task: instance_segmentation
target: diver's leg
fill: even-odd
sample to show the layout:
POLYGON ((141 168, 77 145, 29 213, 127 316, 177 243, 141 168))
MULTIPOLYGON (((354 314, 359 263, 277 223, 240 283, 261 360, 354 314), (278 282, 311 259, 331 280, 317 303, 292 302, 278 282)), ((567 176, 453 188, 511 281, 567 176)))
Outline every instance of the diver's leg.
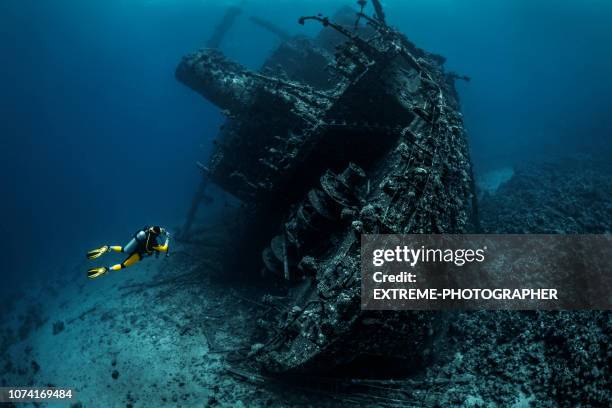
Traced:
POLYGON ((117 264, 110 267, 110 270, 116 271, 125 268, 129 267, 138 262, 142 259, 139 253, 135 252, 130 255, 125 261, 120 264, 117 264))
POLYGON ((133 239, 129 242, 123 247, 118 245, 112 246, 105 246, 107 252, 111 252, 109 251, 121 253, 124 252, 130 252, 134 250, 137 246, 137 242, 133 239))
POLYGON ((109 268, 105 267, 98 267, 92 268, 88 270, 88 276, 91 280, 101 276, 106 274, 109 270, 116 271, 121 269, 126 268, 136 263, 142 259, 139 253, 135 252, 130 255, 125 261, 120 264, 113 265, 109 268))
POLYGON ((112 251, 113 252, 124 252, 124 248, 120 246, 113 246, 105 245, 101 247, 93 250, 92 250, 87 253, 87 258, 90 259, 96 259, 103 255, 104 254, 112 251))

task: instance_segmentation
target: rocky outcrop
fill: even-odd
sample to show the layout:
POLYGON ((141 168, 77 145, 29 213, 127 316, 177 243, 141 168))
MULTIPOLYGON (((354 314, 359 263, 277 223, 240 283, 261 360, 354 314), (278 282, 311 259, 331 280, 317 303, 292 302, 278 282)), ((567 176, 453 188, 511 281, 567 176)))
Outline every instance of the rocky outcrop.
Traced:
POLYGON ((612 232, 612 166, 607 161, 588 156, 582 157, 577 156, 551 160, 545 163, 533 163, 520 166, 516 169, 514 176, 500 187, 495 194, 485 194, 481 200, 482 224, 484 230, 490 233, 532 233, 599 234, 612 232))

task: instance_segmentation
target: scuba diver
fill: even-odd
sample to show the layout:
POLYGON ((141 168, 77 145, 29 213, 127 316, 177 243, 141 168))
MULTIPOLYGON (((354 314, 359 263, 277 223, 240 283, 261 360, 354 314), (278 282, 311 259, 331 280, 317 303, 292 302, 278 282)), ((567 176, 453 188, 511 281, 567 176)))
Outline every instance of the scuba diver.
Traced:
POLYGON ((170 234, 163 228, 159 226, 147 226, 136 232, 131 240, 123 247, 106 245, 102 247, 92 250, 87 253, 87 259, 96 259, 109 252, 117 252, 130 254, 122 263, 108 267, 96 267, 88 270, 88 278, 94 279, 106 274, 109 270, 116 271, 133 265, 141 260, 146 256, 150 256, 155 253, 157 257, 161 252, 165 252, 168 256, 170 234), (166 239, 164 244, 160 245, 157 240, 161 235, 165 235, 166 239))

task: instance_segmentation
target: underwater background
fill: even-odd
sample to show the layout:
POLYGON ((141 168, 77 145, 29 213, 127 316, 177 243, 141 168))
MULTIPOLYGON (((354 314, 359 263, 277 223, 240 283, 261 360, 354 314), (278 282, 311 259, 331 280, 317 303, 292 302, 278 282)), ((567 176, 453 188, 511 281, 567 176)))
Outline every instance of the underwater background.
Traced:
MULTIPOLYGON (((79 342, 93 342, 94 347, 66 362, 37 355, 33 374, 48 379, 53 374, 65 380, 85 364, 96 374, 102 353, 111 353, 102 375, 113 385, 117 353, 134 359, 134 369, 120 368, 122 378, 138 377, 139 370, 147 369, 146 351, 131 334, 158 342, 145 349, 152 357, 181 352, 164 346, 180 336, 185 355, 208 353, 216 347, 211 343, 202 351, 202 339, 189 336, 190 311, 172 309, 173 301, 216 309, 232 308, 226 299, 205 298, 186 291, 181 299, 153 301, 131 291, 147 273, 164 272, 163 265, 152 260, 125 271, 125 274, 89 285, 85 273, 85 251, 106 243, 123 245, 139 227, 155 223, 174 229, 182 224, 202 174, 194 163, 207 160, 223 118, 219 109, 175 80, 175 68, 184 55, 204 46, 229 6, 239 6, 244 10, 219 47, 228 57, 255 71, 279 44, 278 38, 249 22, 248 16, 264 17, 291 34, 316 35, 318 25, 297 25, 298 17, 320 13, 331 16, 342 5, 356 6, 353 0, 0 0, 0 233, 3 235, 2 298, 25 294, 37 299, 42 310, 59 298, 43 319, 33 318, 40 310, 26 312, 22 339, 30 343, 14 345, 14 339, 0 329, 0 351, 13 347, 28 355, 46 347, 83 347, 79 342), (153 323, 177 326, 177 331, 155 339, 155 330, 165 326, 143 328, 136 308, 156 317, 153 323), (96 324, 110 325, 98 345, 94 337, 99 329, 87 314, 96 309, 96 324), (45 298, 29 289, 51 283, 45 298), (102 305, 106 296, 113 299, 108 311, 102 305), (119 287, 125 291, 120 298, 113 289, 119 287)), ((446 70, 471 77, 470 82, 457 81, 476 176, 480 189, 499 193, 486 196, 481 205, 485 232, 522 232, 610 233, 612 231, 612 167, 600 164, 612 160, 612 4, 608 0, 388 0, 383 2, 388 20, 419 47, 447 57, 446 70), (544 168, 530 164, 581 154, 597 165, 566 159, 544 168), (538 210, 562 203, 573 217, 558 218, 538 210)), ((514 376, 523 369, 525 355, 546 354, 532 345, 543 344, 532 329, 532 337, 517 334, 524 323, 520 314, 467 316, 454 330, 466 337, 465 364, 476 371, 478 355, 492 354, 503 348, 510 355, 518 345, 499 346, 496 339, 521 337, 521 353, 513 354, 507 370, 514 376)), ((558 337, 579 339, 591 334, 598 351, 573 364, 590 372, 595 355, 609 363, 584 381, 603 381, 601 373, 609 371, 610 313, 538 316, 549 327, 568 327, 568 332, 550 334, 554 343, 558 337)), ((228 197, 214 187, 208 192, 216 201, 202 211, 213 225, 215 212, 228 197)), ((227 323, 226 333, 216 341, 233 343, 232 333, 241 332, 240 320, 227 323)), ((116 407, 135 403, 123 390, 116 407)), ((151 370, 169 377, 162 360, 151 370)), ((569 363, 556 355, 550 360, 561 366, 569 363)), ((245 321, 249 320, 247 309, 235 313, 245 321)), ((567 355, 585 346, 577 340, 567 355)), ((178 265, 189 270, 189 263, 178 257, 178 265)), ((604 400, 594 386, 593 401, 604 400)), ((176 366, 191 374, 193 367, 176 366)), ((174 381, 181 390, 185 379, 174 381)))
MULTIPOLYGON (((182 220, 200 176, 193 162, 206 159, 221 121, 219 110, 177 82, 173 71, 183 55, 204 45, 228 6, 240 3, 244 11, 220 47, 225 54, 250 68, 258 68, 279 41, 247 20, 249 15, 264 16, 290 33, 314 34, 316 25, 297 25, 299 15, 319 12, 329 14, 350 1, 310 1, 133 0, 83 1, 73 0, 5 0, 0 3, 0 90, 0 124, 2 181, 2 218, 0 226, 4 238, 3 274, 16 284, 57 274, 101 241, 122 241, 143 225, 153 223, 168 225, 182 220)), ((446 69, 472 77, 472 82, 458 84, 476 172, 492 170, 540 156, 582 151, 609 151, 612 132, 612 74, 611 30, 612 4, 601 0, 572 1, 388 0, 383 3, 390 21, 420 47, 447 57, 446 69)))

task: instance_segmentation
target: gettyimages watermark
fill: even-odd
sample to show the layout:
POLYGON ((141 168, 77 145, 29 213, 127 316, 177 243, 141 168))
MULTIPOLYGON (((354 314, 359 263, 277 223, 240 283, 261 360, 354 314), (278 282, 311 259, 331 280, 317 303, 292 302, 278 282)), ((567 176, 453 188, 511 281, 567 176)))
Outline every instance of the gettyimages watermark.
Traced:
POLYGON ((362 310, 445 310, 452 309, 475 310, 575 310, 586 309, 609 310, 612 303, 612 236, 608 235, 363 235, 361 243, 362 275, 362 310))

